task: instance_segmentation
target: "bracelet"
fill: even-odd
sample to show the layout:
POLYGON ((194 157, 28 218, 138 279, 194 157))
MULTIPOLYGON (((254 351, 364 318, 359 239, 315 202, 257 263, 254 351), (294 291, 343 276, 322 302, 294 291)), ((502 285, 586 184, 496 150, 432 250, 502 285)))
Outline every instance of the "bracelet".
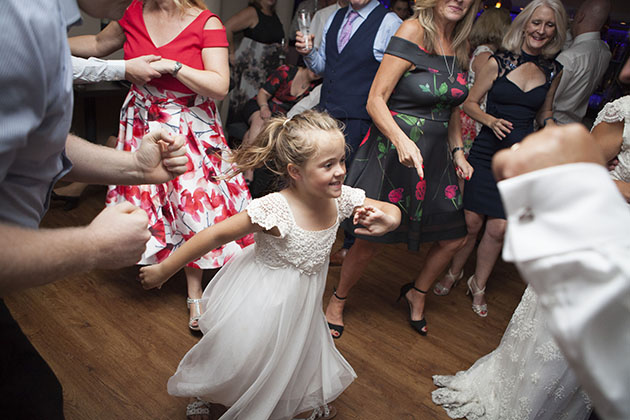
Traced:
POLYGON ((454 148, 453 148, 451 152, 452 154, 453 159, 455 157, 455 153, 460 150, 463 152, 464 152, 464 148, 459 146, 458 146, 454 148))
POLYGON ((552 117, 548 117, 543 120, 543 128, 546 127, 547 123, 548 120, 552 120, 553 122, 557 124, 558 122, 556 118, 552 117))
POLYGON ((265 107, 269 107, 269 105, 265 103, 266 104, 260 105, 259 104, 259 108, 265 107))

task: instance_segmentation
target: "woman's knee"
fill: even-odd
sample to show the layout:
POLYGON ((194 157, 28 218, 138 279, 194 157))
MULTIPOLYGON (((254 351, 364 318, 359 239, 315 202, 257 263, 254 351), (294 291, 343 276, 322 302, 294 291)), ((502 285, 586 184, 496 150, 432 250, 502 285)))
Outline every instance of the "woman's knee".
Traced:
POLYGON ((486 226, 485 234, 491 239, 497 242, 502 242, 505 234, 507 223, 505 219, 494 218, 489 220, 486 226))

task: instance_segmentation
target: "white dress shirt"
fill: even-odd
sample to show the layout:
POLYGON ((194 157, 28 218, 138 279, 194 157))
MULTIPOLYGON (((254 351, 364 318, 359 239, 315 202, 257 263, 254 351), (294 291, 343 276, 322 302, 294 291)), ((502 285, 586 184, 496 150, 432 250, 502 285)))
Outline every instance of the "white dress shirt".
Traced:
POLYGON ((116 81, 125 79, 125 60, 104 60, 94 57, 88 59, 72 56, 72 60, 73 80, 75 84, 88 83, 94 83, 102 81, 116 81))
POLYGON ((534 288, 539 297, 539 301, 548 313, 550 330, 592 401, 599 416, 606 420, 630 420, 630 213, 625 202, 603 167, 589 163, 578 163, 544 169, 502 181, 498 183, 505 209, 508 223, 503 254, 504 260, 515 262, 524 279, 534 288))
POLYGON ((611 53, 607 44, 601 40, 599 32, 589 32, 577 36, 569 48, 561 52, 556 59, 563 65, 563 73, 556 92, 553 105, 553 115, 559 123, 566 124, 576 122, 580 123, 586 114, 589 99, 599 84, 608 66, 611 57, 611 53))
POLYGON ((337 2, 332 5, 326 7, 316 12, 311 22, 310 30, 313 35, 314 33, 314 43, 313 41, 314 48, 319 48, 321 44, 325 26, 331 15, 335 14, 341 7, 338 2, 337 2))

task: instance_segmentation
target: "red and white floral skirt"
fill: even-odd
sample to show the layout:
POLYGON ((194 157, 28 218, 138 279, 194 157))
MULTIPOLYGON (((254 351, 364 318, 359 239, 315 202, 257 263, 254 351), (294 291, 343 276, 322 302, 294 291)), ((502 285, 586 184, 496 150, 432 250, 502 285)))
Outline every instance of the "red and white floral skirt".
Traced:
MULTIPOLYGON (((189 95, 172 91, 161 91, 150 86, 137 87, 133 85, 121 109, 120 125, 117 146, 117 150, 134 151, 139 147, 142 137, 149 132, 161 128, 172 134, 183 134, 186 138, 186 153, 189 159, 188 171, 177 178, 164 184, 128 186, 109 186, 106 202, 107 206, 127 201, 145 210, 149 217, 149 226, 152 236, 139 264, 154 264, 162 261, 173 251, 198 232, 244 210, 251 200, 249 192, 242 175, 226 180, 216 180, 215 176, 227 173, 232 167, 224 158, 231 153, 225 139, 219 115, 214 102, 210 99, 197 95, 189 95)), ((204 269, 219 268, 245 247, 253 243, 253 234, 224 245, 188 265, 204 269)))

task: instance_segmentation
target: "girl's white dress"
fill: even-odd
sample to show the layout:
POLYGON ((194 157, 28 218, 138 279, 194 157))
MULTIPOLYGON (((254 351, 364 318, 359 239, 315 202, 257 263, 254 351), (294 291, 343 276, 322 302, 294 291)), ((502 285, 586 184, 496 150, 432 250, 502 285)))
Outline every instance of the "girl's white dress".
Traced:
POLYGON ((494 351, 476 361, 467 371, 460 371, 454 376, 433 375, 434 384, 442 388, 432 391, 433 402, 442 406, 451 418, 464 418, 471 420, 580 420, 589 418, 591 407, 590 400, 580 386, 546 326, 544 310, 538 305, 534 290, 527 287, 499 345, 494 351))
POLYGON ((168 380, 168 392, 173 395, 195 397, 230 407, 221 419, 291 419, 295 414, 313 409, 335 400, 356 377, 355 372, 334 346, 322 308, 322 296, 324 291, 330 252, 340 222, 351 215, 355 207, 364 204, 365 193, 361 190, 343 186, 341 196, 336 199, 338 214, 336 222, 327 229, 320 231, 306 231, 298 226, 283 195, 275 193, 253 200, 247 208, 250 219, 267 230, 277 227, 281 234, 279 238, 263 232, 255 234, 255 246, 246 247, 217 273, 204 292, 203 303, 206 310, 199 322, 204 337, 184 356, 175 374, 168 380))

